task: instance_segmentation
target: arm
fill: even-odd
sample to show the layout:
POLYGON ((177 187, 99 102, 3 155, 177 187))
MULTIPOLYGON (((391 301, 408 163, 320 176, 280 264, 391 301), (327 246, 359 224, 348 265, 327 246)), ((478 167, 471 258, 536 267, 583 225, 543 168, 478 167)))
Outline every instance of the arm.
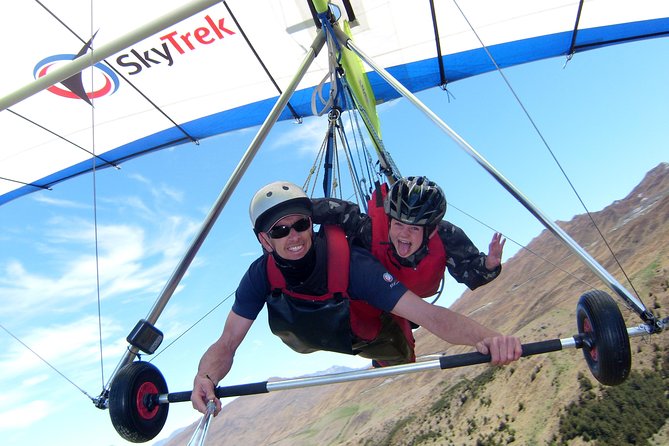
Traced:
POLYGON ((429 304, 412 292, 407 290, 402 296, 393 309, 392 313, 412 321, 424 327, 444 341, 454 344, 474 346, 481 354, 491 354, 491 363, 497 365, 507 364, 520 358, 522 351, 521 343, 517 337, 504 336, 488 328, 465 316, 440 306, 429 304))
POLYGON ((240 316, 230 310, 222 335, 218 340, 208 348, 200 361, 197 374, 194 380, 193 389, 191 400, 193 408, 205 414, 207 402, 213 400, 216 404, 216 415, 221 409, 221 404, 219 399, 215 397, 215 385, 226 376, 232 366, 234 354, 254 321, 240 316))
POLYGON ((501 258, 504 242, 499 234, 494 235, 489 247, 490 251, 490 257, 479 251, 462 229, 446 221, 442 221, 438 229, 438 234, 445 247, 447 258, 447 265, 449 272, 457 281, 466 285, 472 290, 495 279, 501 271, 501 258))
POLYGON ((421 325, 446 342, 457 344, 474 346, 481 354, 491 354, 491 364, 506 364, 519 358, 522 352, 520 341, 514 337, 504 336, 482 325, 467 317, 440 306, 430 304, 409 290, 390 276, 377 259, 368 252, 354 246, 351 251, 349 294, 352 299, 360 299, 381 310, 386 311, 421 325))
POLYGON ((359 206, 355 203, 334 198, 322 198, 320 199, 312 199, 313 209, 312 221, 316 224, 331 224, 340 226, 344 231, 349 239, 353 240, 357 244, 367 249, 371 246, 371 221, 368 215, 361 212, 359 206))

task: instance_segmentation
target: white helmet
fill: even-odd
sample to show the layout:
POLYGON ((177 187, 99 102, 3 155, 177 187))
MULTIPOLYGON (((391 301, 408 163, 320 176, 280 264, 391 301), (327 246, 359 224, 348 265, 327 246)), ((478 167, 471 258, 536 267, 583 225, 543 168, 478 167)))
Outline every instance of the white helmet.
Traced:
POLYGON ((249 210, 250 218, 256 233, 263 232, 267 232, 277 221, 286 216, 296 214, 312 216, 312 205, 311 201, 300 187, 292 183, 284 181, 278 181, 269 184, 258 190, 252 198, 249 210))

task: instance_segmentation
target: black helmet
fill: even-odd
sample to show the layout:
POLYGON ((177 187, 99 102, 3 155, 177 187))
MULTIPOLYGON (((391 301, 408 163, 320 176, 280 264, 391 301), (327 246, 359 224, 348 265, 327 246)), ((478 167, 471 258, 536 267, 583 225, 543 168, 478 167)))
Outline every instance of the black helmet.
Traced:
POLYGON ((393 184, 384 203, 384 208, 387 215, 405 224, 421 226, 433 226, 438 224, 445 215, 447 204, 443 191, 437 184, 422 176, 401 178, 393 184))

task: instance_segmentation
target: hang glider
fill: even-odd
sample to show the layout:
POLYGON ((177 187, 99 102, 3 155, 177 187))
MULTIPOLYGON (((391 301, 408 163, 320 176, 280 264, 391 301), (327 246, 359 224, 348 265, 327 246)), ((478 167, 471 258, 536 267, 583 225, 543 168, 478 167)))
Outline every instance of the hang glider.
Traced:
MULTIPOLYGON (((150 152, 265 123, 268 115, 279 121, 313 116, 312 97, 321 86, 328 90, 329 61, 322 47, 321 21, 308 1, 227 1, 199 0, 187 5, 166 1, 104 4, 87 14, 84 2, 23 2, 15 7, 16 20, 3 15, 3 31, 9 36, 23 36, 26 29, 39 30, 39 46, 27 49, 19 39, 6 50, 13 67, 2 75, 6 95, 0 97, 0 125, 6 140, 0 149, 0 204, 95 169, 109 167, 150 152), (315 60, 298 68, 299 61, 314 56, 315 60), (304 68, 297 86, 294 73, 304 68)), ((666 36, 669 31, 669 6, 663 1, 611 1, 491 2, 481 9, 481 1, 415 3, 397 0, 333 1, 333 14, 349 22, 355 45, 371 57, 366 65, 379 64, 367 77, 378 104, 398 98, 402 89, 414 93, 496 69, 629 41, 666 36), (401 86, 392 85, 384 71, 401 86)), ((132 346, 121 363, 126 365, 94 402, 101 408, 110 408, 114 425, 127 440, 147 441, 163 428, 170 396, 160 373, 142 362, 132 362, 138 349, 151 355, 163 337, 152 325, 187 268, 224 203, 219 200, 205 222, 202 231, 183 258, 147 320, 142 320, 128 338, 132 346)), ((584 348, 591 368, 599 369, 605 351, 614 353, 627 335, 646 335, 647 328, 625 333, 622 319, 615 327, 616 343, 592 345, 593 334, 612 330, 599 320, 601 301, 591 295, 579 304, 579 336, 572 339, 551 341, 544 352, 568 346, 584 348)), ((589 256, 531 206, 527 207, 587 261, 589 256)), ((629 301, 647 323, 665 326, 666 321, 657 321, 632 295, 629 301)), ((605 368, 604 380, 614 384, 625 378, 628 369, 605 368)), ((596 273, 625 299, 627 293, 602 269, 595 267, 596 273)), ((219 198, 226 198, 238 179, 233 176, 219 198)))
MULTIPOLYGON (((19 2, 1 19, 7 42, 0 105, 0 125, 5 139, 0 149, 0 204, 92 170, 114 166, 130 158, 175 145, 195 142, 219 134, 261 124, 313 43, 319 24, 309 2, 298 0, 283 1, 199 0, 185 5, 173 0, 136 2, 123 1, 97 5, 90 11, 90 2, 19 2), (35 33, 27 40, 26 29, 35 33)), ((669 4, 663 0, 625 1, 577 1, 573 0, 489 2, 483 9, 479 1, 409 3, 397 0, 333 1, 335 13, 350 21, 356 44, 413 93, 497 69, 556 56, 570 56, 578 52, 635 40, 666 36, 669 31, 669 4)), ((311 96, 328 72, 327 58, 321 53, 310 66, 279 120, 297 119, 312 115, 311 96)), ((378 104, 399 97, 397 91, 372 71, 368 76, 378 104)))

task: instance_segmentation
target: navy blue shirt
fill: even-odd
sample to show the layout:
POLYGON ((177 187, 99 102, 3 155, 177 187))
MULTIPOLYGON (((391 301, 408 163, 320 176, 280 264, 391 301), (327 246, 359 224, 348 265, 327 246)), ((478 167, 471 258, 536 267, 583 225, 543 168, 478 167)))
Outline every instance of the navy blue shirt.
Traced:
MULTIPOLYGON (((367 251, 354 245, 351 249, 348 295, 352 299, 360 299, 381 310, 389 312, 393 309, 407 288, 390 275, 380 263, 367 251)), ((235 300, 232 309, 236 314, 250 320, 255 320, 262 309, 271 290, 267 274, 267 255, 263 255, 252 263, 241 280, 236 292, 235 300)))

